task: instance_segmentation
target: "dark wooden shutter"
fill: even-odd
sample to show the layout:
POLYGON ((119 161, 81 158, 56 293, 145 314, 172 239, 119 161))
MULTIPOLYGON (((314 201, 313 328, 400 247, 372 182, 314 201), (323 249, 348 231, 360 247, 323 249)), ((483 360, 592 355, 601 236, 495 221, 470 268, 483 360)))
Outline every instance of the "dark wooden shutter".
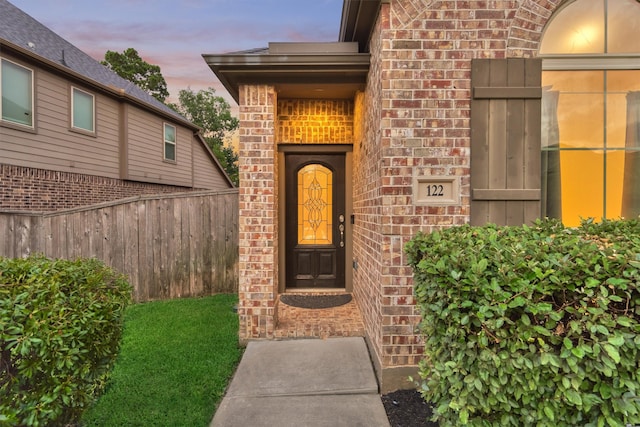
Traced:
POLYGON ((494 223, 501 225, 519 225, 531 222, 540 216, 541 182, 541 62, 539 58, 529 59, 516 58, 512 59, 476 59, 472 61, 471 142, 471 225, 494 223))

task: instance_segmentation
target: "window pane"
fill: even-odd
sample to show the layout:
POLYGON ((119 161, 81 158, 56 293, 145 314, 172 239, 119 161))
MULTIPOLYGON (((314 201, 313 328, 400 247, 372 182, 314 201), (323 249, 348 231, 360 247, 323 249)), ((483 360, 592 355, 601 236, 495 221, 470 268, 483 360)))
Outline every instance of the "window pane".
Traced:
POLYGON ((621 215, 627 218, 637 217, 640 213, 640 91, 630 91, 626 97, 626 110, 625 147, 624 176, 621 215))
POLYGON ((606 143, 608 148, 624 148, 625 142, 627 115, 626 113, 627 107, 627 98, 626 93, 617 93, 607 93, 607 104, 606 143))
POLYGON ((544 71, 543 76, 543 86, 549 90, 559 92, 557 111, 557 118, 559 126, 559 142, 561 148, 603 148, 604 142, 604 71, 544 71))
POLYGON ((636 0, 608 0, 608 28, 607 41, 608 45, 607 50, 608 53, 640 53, 640 37, 637 36, 640 34, 640 3, 636 0))
POLYGON ((604 150, 566 150, 560 152, 561 183, 562 189, 562 222, 568 226, 575 226, 579 224, 581 217, 585 218, 592 217, 598 220, 604 215, 603 199, 604 195, 604 150))
POLYGON ((628 134, 630 136, 632 131, 638 127, 638 117, 633 113, 639 108, 638 103, 640 100, 640 70, 628 70, 620 71, 607 71, 607 147, 612 148, 625 148, 628 134))
POLYGON ((626 93, 630 91, 640 91, 640 70, 612 70, 607 72, 607 88, 608 92, 617 92, 626 93))
POLYGON ((32 86, 32 71, 8 61, 2 60, 1 65, 2 83, 1 81, 2 105, 2 119, 13 122, 30 126, 33 126, 32 86))
POLYGON ((166 142, 165 145, 165 159, 171 160, 175 160, 175 144, 170 143, 166 142))
POLYGON ((165 141, 167 141, 175 143, 176 140, 175 135, 175 129, 174 127, 169 125, 165 125, 164 131, 165 135, 165 141))
POLYGON ((606 156, 606 210, 605 214, 607 218, 612 219, 620 218, 621 214, 624 176, 627 171, 625 171, 625 155, 624 151, 614 151, 608 150, 606 156))
POLYGON ((176 140, 176 127, 166 124, 164 126, 164 155, 165 159, 170 160, 174 160, 175 162, 176 156, 176 150, 175 146, 176 140))
POLYGON ((94 130, 94 98, 92 95, 74 88, 73 91, 73 120, 72 127, 83 129, 93 132, 94 130))
POLYGON ((304 167, 297 173, 298 193, 298 244, 331 244, 333 239, 332 232, 332 226, 333 208, 332 204, 333 186, 333 176, 331 170, 321 165, 313 164, 304 167))
POLYGON ((605 53, 604 38, 604 0, 581 0, 573 3, 564 8, 554 17, 545 30, 540 49, 540 54, 570 54, 605 53))

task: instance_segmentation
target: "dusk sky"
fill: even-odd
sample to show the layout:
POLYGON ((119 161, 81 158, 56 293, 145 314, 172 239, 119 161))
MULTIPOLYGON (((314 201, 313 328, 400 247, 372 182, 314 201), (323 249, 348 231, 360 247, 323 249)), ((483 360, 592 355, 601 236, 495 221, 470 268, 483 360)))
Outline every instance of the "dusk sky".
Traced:
POLYGON ((202 53, 223 53, 263 47, 267 47, 268 42, 320 42, 337 41, 343 0, 90 0, 8 0, 12 3, 97 60, 102 60, 107 50, 121 52, 130 47, 135 48, 145 61, 160 66, 172 99, 176 99, 179 90, 189 87, 195 91, 213 86, 217 95, 223 96, 235 105, 202 58, 202 53))

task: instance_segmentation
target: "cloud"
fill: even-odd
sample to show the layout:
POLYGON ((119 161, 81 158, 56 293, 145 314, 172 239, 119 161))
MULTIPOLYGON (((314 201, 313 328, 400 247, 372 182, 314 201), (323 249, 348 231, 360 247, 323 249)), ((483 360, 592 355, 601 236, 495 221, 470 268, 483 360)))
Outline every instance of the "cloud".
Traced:
POLYGON ((271 42, 337 41, 342 0, 303 1, 297 0, 95 0, 88 2, 84 0, 13 0, 15 4, 97 60, 102 60, 107 50, 122 52, 128 48, 135 48, 145 61, 160 66, 172 96, 177 96, 179 90, 190 87, 195 91, 213 86, 220 95, 229 96, 200 55, 223 53, 265 47, 271 42))

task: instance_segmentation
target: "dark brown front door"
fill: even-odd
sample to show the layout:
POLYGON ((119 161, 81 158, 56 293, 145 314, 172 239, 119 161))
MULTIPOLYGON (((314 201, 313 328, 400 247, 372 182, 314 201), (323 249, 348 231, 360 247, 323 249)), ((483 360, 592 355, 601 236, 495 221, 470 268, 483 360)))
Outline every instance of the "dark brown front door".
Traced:
POLYGON ((345 191, 344 185, 345 177, 345 154, 287 154, 285 158, 286 184, 286 287, 291 288, 345 288, 345 191))

